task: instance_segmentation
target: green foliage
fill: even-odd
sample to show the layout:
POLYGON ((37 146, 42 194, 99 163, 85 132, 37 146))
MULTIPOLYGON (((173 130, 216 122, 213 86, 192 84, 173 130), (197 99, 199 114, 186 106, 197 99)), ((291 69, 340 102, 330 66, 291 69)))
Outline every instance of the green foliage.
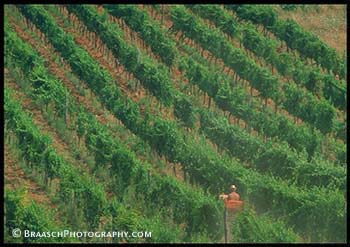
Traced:
MULTIPOLYGON (((282 102, 282 105, 285 109, 313 125, 317 121, 316 116, 309 117, 300 110, 295 109, 295 102, 300 102, 295 100, 295 97, 303 97, 303 103, 300 107, 304 109, 306 113, 314 114, 314 105, 317 100, 311 95, 304 99, 305 93, 296 87, 294 89, 293 99, 288 99, 288 94, 284 95, 280 89, 277 77, 271 74, 266 68, 258 66, 254 61, 246 56, 243 51, 231 45, 219 31, 208 27, 196 17, 190 13, 182 6, 176 6, 171 9, 171 15, 173 23, 173 30, 180 31, 186 36, 196 41, 205 49, 211 52, 217 57, 222 59, 227 66, 231 68, 243 79, 250 81, 252 87, 258 90, 263 98, 270 98, 278 102, 282 99, 288 102, 282 102)), ((257 41, 258 36, 255 31, 247 26, 244 32, 244 44, 253 49, 252 47, 258 47, 259 52, 266 50, 269 55, 269 50, 274 50, 273 44, 265 45, 270 42, 262 38, 257 41), (259 45, 256 44, 258 41, 259 45)), ((264 8, 264 12, 262 12, 258 19, 266 20, 265 24, 270 22, 275 23, 275 15, 268 10, 264 8), (270 19, 262 19, 266 17, 270 19)), ((323 114, 322 119, 332 123, 333 119, 331 114, 323 114), (324 119, 327 115, 330 119, 324 119)), ((325 130, 324 126, 315 125, 323 131, 328 132, 332 130, 329 128, 325 130)), ((313 91, 319 91, 320 83, 313 87, 313 91)), ((319 101, 324 105, 329 104, 323 100, 319 101)), ((255 11, 253 8, 248 11, 255 11)))
POLYGON ((289 11, 293 11, 297 10, 297 9, 299 6, 295 4, 280 4, 280 7, 284 10, 289 11))
POLYGON ((230 35, 234 36, 238 36, 241 30, 240 25, 240 23, 239 23, 226 12, 222 11, 222 10, 221 6, 217 5, 209 5, 195 4, 193 5, 187 5, 186 7, 190 8, 193 12, 199 15, 204 18, 209 19, 212 21, 221 29, 226 33, 230 33, 230 35))
MULTIPOLYGON (((95 199, 95 194, 90 194, 89 195, 89 190, 94 191, 91 187, 91 181, 83 183, 77 169, 70 166, 60 157, 56 153, 50 144, 52 139, 45 135, 42 135, 33 122, 23 111, 20 106, 12 107, 8 107, 14 104, 18 104, 18 102, 14 103, 14 100, 7 89, 5 101, 5 106, 6 112, 11 113, 5 116, 8 117, 13 117, 16 121, 16 125, 9 125, 8 127, 13 130, 19 139, 20 147, 22 150, 24 158, 29 162, 35 164, 40 164, 39 169, 46 171, 45 176, 49 178, 60 178, 60 195, 62 199, 67 200, 72 193, 76 195, 78 202, 83 199, 88 201, 82 205, 98 207, 103 207, 105 200, 101 196, 103 195, 96 195, 99 199, 95 199), (84 194, 85 191, 88 194, 84 194)), ((87 219, 92 225, 96 227, 96 219, 90 217, 95 217, 101 212, 94 210, 92 211, 87 211, 86 214, 87 219)))
POLYGON ((66 238, 52 237, 48 238, 42 237, 24 237, 24 230, 43 233, 55 231, 59 231, 67 228, 67 225, 63 228, 56 223, 54 212, 50 209, 37 204, 36 202, 32 201, 29 203, 25 201, 26 192, 22 189, 23 190, 6 190, 5 195, 4 203, 5 209, 5 239, 9 242, 25 243, 42 242, 64 242, 70 240, 66 238), (14 238, 12 235, 12 230, 16 228, 20 229, 23 232, 19 238, 14 238))
POLYGON ((111 5, 109 4, 104 6, 110 14, 123 19, 133 30, 137 32, 140 36, 151 48, 154 53, 159 55, 162 60, 165 64, 169 66, 173 65, 176 58, 177 54, 175 47, 175 42, 168 39, 165 34, 165 30, 158 24, 148 16, 147 11, 141 10, 136 6, 130 5, 124 5, 120 4, 116 5, 111 5))
MULTIPOLYGON (((251 21, 256 24, 262 24, 267 29, 272 32, 280 39, 285 41, 290 48, 295 49, 303 56, 311 58, 325 68, 339 74, 341 70, 341 59, 337 54, 335 49, 328 46, 314 34, 305 30, 292 19, 283 20, 278 18, 277 13, 271 6, 253 5, 226 5, 226 7, 236 12, 239 18, 251 21)), ((289 7, 294 5, 284 5, 289 7)))
POLYGON ((297 184, 301 186, 305 186, 309 187, 314 186, 340 189, 345 191, 345 170, 341 167, 332 165, 328 162, 323 162, 319 160, 316 163, 315 160, 308 162, 306 153, 297 154, 291 150, 287 144, 282 142, 277 144, 269 140, 264 143, 261 139, 250 135, 239 127, 229 124, 227 119, 216 114, 210 114, 207 112, 201 112, 200 116, 201 130, 205 135, 222 149, 226 149, 233 156, 238 158, 242 161, 247 162, 259 171, 272 174, 286 180, 297 184))
MULTIPOLYGON (((237 162, 225 156, 220 156, 202 141, 195 140, 193 135, 185 135, 176 123, 151 115, 151 121, 143 118, 137 104, 123 96, 107 71, 103 69, 83 50, 78 48, 71 37, 62 31, 42 7, 20 5, 20 9, 36 26, 44 32, 56 49, 70 64, 75 74, 85 81, 100 98, 104 105, 116 116, 135 134, 152 145, 161 155, 165 155, 168 160, 176 163, 180 162, 185 170, 190 174, 190 182, 206 188, 206 192, 216 194, 233 181, 241 188, 243 196, 253 203, 262 212, 270 211, 275 215, 285 216, 285 220, 296 229, 302 229, 315 238, 340 241, 345 238, 345 201, 341 193, 335 193, 330 202, 322 200, 327 190, 313 189, 309 191, 289 184, 281 180, 261 174, 253 170, 243 167, 237 162), (322 237, 326 230, 333 227, 338 230, 322 237), (315 228, 313 219, 315 218, 319 228, 315 228), (324 216, 330 219, 323 223, 324 216)), ((149 175, 151 171, 135 162, 135 168, 123 168, 131 170, 139 184, 136 189, 146 198, 145 202, 150 204, 157 195, 157 187, 161 184, 160 194, 168 190, 167 197, 163 196, 158 200, 159 204, 171 202, 169 209, 173 218, 186 224, 188 234, 198 230, 202 234, 213 234, 212 239, 219 237, 221 231, 211 222, 219 217, 217 202, 209 196, 193 195, 188 187, 183 188, 175 181, 168 181, 149 175), (152 194, 147 194, 146 188, 151 188, 152 194), (184 212, 183 208, 191 209, 190 213, 184 212)), ((105 205, 106 199, 101 188, 87 187, 88 184, 94 184, 93 180, 84 182, 83 177, 71 167, 66 164, 62 164, 60 170, 62 199, 69 200, 72 196, 85 205, 83 212, 93 226, 97 227, 101 216, 105 214, 111 215, 115 226, 124 226, 128 229, 132 229, 145 223, 145 219, 125 209, 113 211, 109 206, 105 205)), ((257 78, 261 77, 266 85, 278 83, 264 71, 251 71, 238 62, 242 61, 241 53, 227 53, 235 65, 245 73, 257 78)), ((185 20, 179 21, 177 28, 183 26, 191 34, 191 25, 196 22, 192 17, 183 13, 181 9, 175 8, 173 15, 181 19, 183 14, 185 20)), ((112 29, 104 26, 102 30, 111 30, 101 35, 106 35, 106 40, 115 44, 115 52, 122 50, 121 56, 126 58, 134 53, 118 48, 117 34, 112 34, 112 29)), ((212 40, 199 40, 207 46, 212 41, 213 49, 220 49, 219 53, 223 56, 228 46, 220 41, 220 35, 214 35, 212 40)), ((104 144, 114 143, 102 140, 98 141, 98 133, 101 129, 101 137, 108 138, 109 134, 103 134, 103 128, 96 128, 89 142, 92 150, 97 150, 98 143, 104 144)), ((111 150, 107 148, 106 156, 102 151, 100 156, 106 160, 119 157, 117 153, 125 150, 116 148, 111 150)), ((89 25, 106 25, 103 16, 100 22, 94 21, 95 16, 90 14, 89 25)), ((6 123, 14 125, 14 120, 10 118, 17 114, 7 113, 6 123)), ((135 70, 135 60, 129 60, 130 64, 125 61, 125 65, 135 70)), ((130 160, 126 165, 133 163, 131 156, 126 155, 121 158, 130 160)), ((15 104, 8 99, 6 109, 15 104)), ((150 68, 149 72, 152 76, 156 72, 150 68)), ((116 162, 114 166, 119 168, 120 164, 116 162)), ((167 236, 170 240, 175 236, 167 236)), ((21 111, 17 106, 12 107, 21 111)), ((252 64, 249 68, 254 68, 252 64)))
POLYGON ((175 117, 181 119, 186 127, 191 128, 193 128, 195 124, 196 120, 196 118, 193 105, 189 98, 182 95, 179 95, 179 96, 175 98, 174 109, 174 113, 175 117))
MULTIPOLYGON (((295 83, 305 85, 306 88, 317 95, 322 95, 331 103, 343 111, 347 108, 344 99, 346 96, 346 90, 333 76, 323 74, 311 66, 307 65, 298 58, 292 58, 291 54, 287 53, 282 53, 278 54, 274 47, 272 40, 265 37, 255 30, 254 26, 245 25, 243 31, 243 45, 257 55, 264 58, 278 69, 281 74, 285 76, 289 76, 293 69, 295 83), (325 79, 330 76, 331 80, 325 79)), ((288 46, 299 51, 301 55, 313 58, 323 66, 329 69, 333 69, 336 74, 343 74, 343 64, 333 48, 328 47, 320 40, 312 34, 305 31, 293 21, 289 19, 285 21, 276 18, 277 14, 272 8, 267 6, 247 5, 226 5, 227 8, 235 11, 239 18, 250 21, 256 24, 261 24, 270 31, 271 31, 280 39, 286 41, 288 46), (264 17, 270 20, 271 24, 267 24, 264 17)), ((225 11, 221 9, 221 16, 219 13, 215 20, 220 19, 225 11)), ((223 31, 231 36, 235 36, 229 32, 223 31)), ((282 5, 290 7, 295 5, 282 5)), ((345 76, 340 77, 345 79, 345 76)))
POLYGON ((323 82, 322 79, 321 74, 316 72, 317 71, 311 71, 309 75, 309 78, 305 85, 307 89, 311 91, 316 93, 318 95, 322 95, 322 88, 324 88, 323 82))
POLYGON ((270 221, 267 217, 260 215, 258 216, 250 207, 245 207, 244 210, 236 215, 232 223, 232 233, 234 242, 239 243, 286 243, 299 242, 300 240, 296 234, 281 221, 270 221))
POLYGON ((67 9, 78 17, 86 26, 90 31, 95 32, 99 35, 101 39, 112 52, 116 59, 122 63, 129 72, 133 73, 148 90, 163 103, 167 106, 172 105, 174 100, 174 89, 168 72, 165 67, 152 59, 141 54, 137 47, 129 44, 123 39, 122 30, 116 25, 110 23, 101 16, 94 7, 81 5, 67 5, 67 9))
POLYGON ((325 101, 317 101, 312 98, 311 94, 307 92, 303 92, 299 91, 295 85, 287 84, 283 84, 285 99, 283 103, 284 106, 289 109, 292 114, 299 117, 312 124, 317 128, 323 133, 329 133, 333 131, 334 120, 336 115, 336 111, 334 107, 330 105, 325 101), (295 104, 296 101, 299 104, 295 104))
MULTIPOLYGON (((141 163, 126 147, 112 138, 106 127, 101 125, 92 114, 87 114, 87 110, 82 106, 74 108, 80 110, 78 112, 77 127, 80 133, 80 137, 85 137, 85 142, 90 152, 95 154, 97 165, 101 165, 111 163, 114 176, 122 180, 122 187, 121 191, 131 184, 132 181, 136 181, 141 184, 145 184, 146 190, 150 185, 159 188, 159 184, 171 184, 175 190, 168 191, 167 197, 171 199, 169 203, 161 203, 162 207, 171 208, 174 210, 174 217, 181 219, 181 222, 193 222, 194 218, 206 224, 195 222, 193 224, 200 226, 198 231, 203 233, 210 232, 216 237, 220 235, 215 228, 210 228, 217 219, 217 202, 198 192, 193 192, 185 186, 181 187, 180 183, 173 179, 169 179, 158 176, 149 176, 150 172, 149 165, 141 163), (201 213, 193 214, 184 214, 184 209, 175 212, 178 204, 182 202, 185 197, 190 208, 204 208, 211 218, 210 223, 205 219, 201 219, 198 215, 201 213), (185 195, 180 195, 174 192, 178 186, 185 195), (196 206, 193 206, 194 202, 196 206)), ((99 222, 101 217, 107 214, 106 209, 106 196, 102 188, 98 185, 90 187, 96 182, 87 179, 86 176, 77 176, 77 170, 69 166, 50 149, 50 155, 53 155, 53 160, 61 166, 56 175, 60 178, 60 196, 63 201, 68 202, 72 199, 78 207, 83 208, 83 214, 91 226, 95 229, 99 226, 99 222)), ((146 197, 148 205, 156 205, 152 197, 146 197)), ((142 193, 146 195, 154 192, 147 190, 142 193)), ((42 72, 46 77, 49 73, 44 69, 42 72)), ((172 136, 175 138, 178 136, 175 132, 172 136)), ((163 145, 162 139, 159 139, 160 143, 159 145, 163 145)), ((8 100, 7 104, 11 104, 12 100, 8 100)), ((195 232, 190 230, 189 236, 195 232)), ((168 126, 165 121, 163 127, 168 126)), ((54 90, 49 93, 56 94, 54 90)), ((59 81, 52 81, 57 84, 59 81)), ((74 106, 74 99, 71 104, 74 106)), ((106 92, 104 89, 100 92, 106 92)), ((132 122, 134 125, 138 122, 132 122)))
MULTIPOLYGON (((253 109, 254 104, 247 94, 244 88, 236 84, 234 88, 229 85, 229 79, 223 75, 214 70, 210 70, 207 64, 202 65, 196 61, 199 61, 194 52, 190 57, 183 57, 179 65, 181 71, 184 71, 186 76, 189 80, 189 83, 196 85, 210 96, 222 110, 228 111, 234 115, 242 119, 257 131, 269 137, 278 137, 279 140, 288 142, 290 146, 300 152, 306 149, 310 160, 316 152, 320 152, 321 141, 322 139, 320 133, 313 130, 313 128, 307 125, 296 125, 288 118, 285 115, 273 112, 271 109, 264 107, 263 109, 257 108, 253 109)), ((289 109, 295 106, 293 99, 290 95, 286 103, 290 102, 289 109)), ((338 161, 344 163, 344 158, 338 161)), ((337 154, 340 158, 342 153, 337 154)))

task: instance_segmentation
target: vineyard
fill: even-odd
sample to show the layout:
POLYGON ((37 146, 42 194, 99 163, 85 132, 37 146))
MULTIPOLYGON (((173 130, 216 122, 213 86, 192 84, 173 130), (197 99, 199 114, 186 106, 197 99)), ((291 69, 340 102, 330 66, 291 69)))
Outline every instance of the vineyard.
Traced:
POLYGON ((4 32, 4 59, 5 163, 4 230, 5 242, 15 243, 80 242, 124 243, 129 242, 156 243, 223 243, 225 234, 224 219, 225 204, 218 197, 233 183, 244 203, 242 208, 228 224, 232 242, 240 243, 263 242, 346 242, 346 132, 347 90, 346 58, 317 36, 290 19, 280 18, 275 8, 270 5, 107 5, 5 5, 4 32), (151 236, 71 237, 15 236, 17 229, 37 232, 72 231, 105 232, 119 231, 136 232, 151 232, 151 236))

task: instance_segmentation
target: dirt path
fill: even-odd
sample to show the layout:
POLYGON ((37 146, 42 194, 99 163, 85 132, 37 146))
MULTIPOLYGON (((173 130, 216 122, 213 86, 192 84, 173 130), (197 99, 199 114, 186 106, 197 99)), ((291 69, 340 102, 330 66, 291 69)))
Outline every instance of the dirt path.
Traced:
POLYGON ((14 189, 25 188, 26 190, 25 198, 28 202, 32 200, 41 205, 47 206, 54 210, 58 206, 52 202, 48 196, 46 191, 26 174, 20 166, 17 158, 15 158, 16 156, 11 149, 6 143, 4 149, 5 158, 4 169, 5 186, 11 188, 9 189, 14 189))
MULTIPOLYGON (((69 90, 71 94, 78 102, 86 107, 88 111, 94 113, 97 119, 101 124, 111 126, 109 127, 123 126, 122 122, 107 110, 103 106, 99 101, 95 101, 97 104, 97 106, 92 104, 92 99, 96 99, 98 98, 88 87, 84 86, 84 89, 89 92, 84 96, 80 95, 76 88, 67 77, 67 72, 57 64, 51 59, 48 59, 49 69, 55 76, 60 79, 69 90)), ((40 55, 41 55, 45 58, 52 58, 55 54, 53 53, 54 49, 49 42, 43 46, 38 44, 38 42, 24 32, 22 28, 16 23, 12 21, 11 25, 12 24, 15 28, 20 37, 37 49, 40 55)), ((113 132, 113 136, 116 138, 122 138, 125 140, 130 135, 134 138, 138 138, 134 134, 124 127, 125 133, 118 133, 113 132)), ((155 163, 155 159, 154 157, 150 160, 143 156, 139 155, 138 154, 138 158, 143 161, 147 160, 151 163, 155 163)), ((70 71, 69 65, 62 61, 65 67, 70 71)), ((127 139, 125 145, 131 145, 127 139)), ((43 36, 43 34, 38 34, 39 36, 43 36)), ((83 85, 85 83, 80 83, 83 85)))
POLYGON ((52 141, 52 145, 55 149, 59 155, 60 155, 69 163, 73 165, 77 165, 81 169, 84 171, 89 170, 88 164, 82 162, 77 160, 73 157, 71 153, 71 149, 66 142, 62 140, 60 136, 57 133, 55 129, 53 129, 44 116, 41 110, 36 107, 32 99, 22 92, 20 87, 12 81, 9 80, 5 82, 8 87, 13 89, 13 94, 16 99, 22 104, 23 109, 31 112, 33 117, 32 118, 35 125, 40 129, 41 133, 51 136, 52 141))
MULTIPOLYGON (((116 68, 114 68, 104 59, 103 55, 98 55, 100 54, 95 48, 90 45, 92 41, 87 38, 83 38, 76 33, 71 28, 65 28, 63 24, 63 20, 60 19, 55 16, 56 20, 63 29, 74 37, 78 45, 79 45, 89 52, 88 53, 108 70, 116 80, 121 78, 116 75, 116 68)), ((180 164, 175 164, 176 173, 173 172, 174 163, 170 162, 166 162, 164 158, 163 161, 167 163, 164 167, 164 169, 158 171, 158 172, 169 175, 174 175, 183 182, 183 174, 182 169, 180 164)), ((130 98, 137 102, 143 97, 152 97, 151 102, 157 101, 153 105, 160 104, 158 100, 154 97, 147 94, 145 89, 142 89, 142 92, 138 94, 134 94, 128 90, 124 90, 124 93, 130 98)), ((173 109, 171 108, 162 107, 162 114, 165 119, 174 120, 173 109)), ((85 26, 81 22, 77 21, 75 25, 79 25, 79 29, 83 29, 82 26, 85 26)), ((126 84, 124 80, 117 82, 122 82, 122 84, 126 84)), ((94 36, 91 34, 86 35, 89 37, 94 36)), ((155 114, 155 111, 151 111, 152 114, 155 114)), ((123 89, 128 86, 124 85, 123 89)), ((102 42, 103 41, 98 41, 97 43, 102 42)))
POLYGON ((17 156, 9 145, 5 144, 4 147, 4 153, 5 157, 4 162, 4 183, 5 187, 13 190, 25 188, 24 203, 29 203, 33 201, 39 205, 50 210, 51 212, 55 212, 54 214, 55 222, 59 225, 63 225, 63 217, 58 210, 59 207, 58 204, 53 202, 49 196, 47 191, 41 186, 36 182, 27 174, 24 171, 20 166, 17 156))
MULTIPOLYGON (((200 53, 203 54, 203 58, 208 59, 213 59, 217 62, 214 63, 221 68, 224 73, 233 79, 234 72, 230 67, 226 66, 222 59, 217 58, 209 51, 204 49, 192 39, 186 37, 183 42, 195 49, 200 53)), ((258 97, 262 105, 264 105, 265 100, 259 96, 260 92, 250 86, 250 82, 245 80, 241 79, 248 95, 252 89, 253 95, 257 100, 258 97)), ((282 113, 292 120, 295 119, 297 124, 301 124, 304 122, 300 119, 292 115, 287 111, 277 106, 278 112, 282 113)), ((159 22, 161 18, 160 14, 154 11, 150 10, 151 6, 146 8, 144 8, 155 20, 159 22)), ((169 28, 173 25, 171 19, 168 14, 163 17, 164 25, 165 27, 169 28)), ((267 101, 267 106, 274 110, 276 104, 270 97, 267 101)), ((181 34, 181 30, 174 35, 175 39, 179 42, 179 38, 181 34)))
MULTIPOLYGON (((109 20, 114 23, 118 25, 124 32, 124 37, 131 43, 140 50, 141 50, 149 56, 156 60, 160 63, 163 64, 159 56, 152 52, 151 48, 139 37, 138 33, 132 30, 123 20, 124 19, 117 18, 109 14, 109 20)), ((177 67, 170 68, 170 74, 174 84, 177 89, 183 93, 187 94, 190 92, 184 92, 184 90, 181 90, 181 86, 176 82, 182 81, 183 84, 188 84, 187 78, 183 79, 185 80, 180 79, 186 76, 182 73, 181 73, 177 67)), ((244 120, 235 117, 235 116, 231 115, 228 119, 231 124, 238 125, 242 128, 246 128, 246 124, 244 120)), ((201 91, 203 94, 203 96, 197 96, 203 98, 203 100, 197 100, 200 102, 199 107, 205 108, 209 107, 206 101, 209 97, 206 93, 201 91)), ((221 111, 223 111, 215 105, 215 102, 211 101, 211 108, 221 111)), ((258 132, 254 130, 251 132, 256 136, 258 136, 258 132)), ((170 116, 169 119, 174 120, 174 116, 170 116)), ((198 121, 196 125, 198 129, 200 125, 198 121)), ((100 11, 104 10, 101 6, 100 11)), ((217 149, 215 144, 213 147, 217 149)), ((212 145, 211 143, 208 144, 212 145)))
POLYGON ((287 18, 295 20, 299 25, 310 32, 314 33, 319 36, 322 40, 330 46, 336 49, 339 55, 341 57, 346 49, 346 40, 347 36, 346 27, 346 5, 336 4, 333 5, 329 4, 324 4, 322 5, 304 5, 302 6, 298 5, 297 9, 292 11, 287 11, 280 8, 280 6, 274 6, 278 13, 280 19, 284 19, 288 19, 287 18))
MULTIPOLYGON (((53 56, 57 56, 60 57, 58 53, 54 52, 54 49, 49 43, 45 42, 45 46, 40 45, 27 33, 15 22, 10 18, 10 22, 19 36, 20 37, 34 48, 36 49, 39 54, 45 58, 50 58, 47 59, 49 67, 48 66, 49 71, 53 73, 57 78, 61 80, 70 92, 77 100, 78 103, 83 104, 87 107, 89 111, 93 112, 100 122, 104 123, 108 120, 105 118, 111 118, 112 116, 110 114, 106 117, 102 112, 93 107, 91 103, 91 99, 97 97, 93 93, 89 93, 90 97, 84 97, 79 93, 77 89, 67 78, 66 73, 70 70, 70 66, 62 60, 61 62, 64 68, 61 68, 57 63, 52 60, 53 56)), ((39 31, 36 32, 39 37, 44 34, 39 34, 39 31)), ((88 87, 84 87, 85 90, 88 90, 88 87)), ((114 117, 114 121, 117 121, 114 117)), ((119 124, 121 123, 119 120, 119 124)), ((101 105, 98 106, 101 107, 101 105)))
MULTIPOLYGON (((100 64, 109 71, 113 78, 118 83, 117 85, 121 88, 122 92, 134 101, 139 102, 144 99, 147 99, 152 104, 150 109, 152 114, 158 114, 156 110, 160 104, 159 100, 146 90, 133 74, 126 71, 124 67, 116 62, 117 63, 110 62, 116 59, 113 54, 96 34, 87 30, 86 26, 75 17, 75 15, 68 15, 66 11, 62 10, 62 16, 58 16, 54 13, 50 12, 55 19, 58 25, 67 33, 73 36, 76 43, 83 48, 100 64), (129 89, 128 83, 129 79, 138 81, 136 90, 129 89), (63 17, 73 23, 74 28, 65 26, 63 17), (97 47, 93 44, 97 44, 97 47), (77 32, 78 29, 80 33, 77 32)), ((162 107, 162 114, 172 117, 173 113, 173 109, 162 107)))
MULTIPOLYGON (((146 10, 152 18, 156 21, 160 23, 163 17, 163 25, 167 28, 169 28, 173 25, 168 13, 164 15, 166 16, 162 16, 154 10, 151 6, 147 5, 147 6, 140 5, 140 8, 146 10)), ((215 57, 209 51, 205 50, 199 45, 194 42, 195 41, 188 38, 185 38, 183 42, 190 46, 198 51, 198 53, 203 53, 202 57, 206 59, 215 57)), ((297 125, 302 125, 306 126, 305 122, 299 118, 291 114, 287 110, 280 108, 282 107, 277 107, 277 112, 286 116, 297 125)), ((260 97, 260 92, 250 87, 250 82, 243 80, 243 85, 247 92, 247 95, 250 95, 250 90, 252 90, 252 95, 256 100, 260 100, 260 104, 263 105, 265 100, 260 97)), ((234 80, 233 70, 229 68, 225 65, 221 59, 215 58, 216 64, 221 68, 224 73, 234 80)), ((267 105, 271 110, 275 109, 276 105, 272 99, 267 99, 267 105)), ((179 36, 182 32, 178 32, 176 35, 168 34, 176 40, 177 44, 179 44, 179 36)), ((337 110, 338 116, 339 118, 340 111, 337 110)), ((324 135, 323 135, 323 136, 326 139, 330 138, 324 135)), ((342 142, 342 140, 338 139, 336 141, 342 142)), ((344 118, 340 116, 340 120, 344 118)))
MULTIPOLYGON (((104 109, 103 105, 98 101, 94 103, 99 104, 96 106, 91 103, 94 98, 98 98, 92 93, 88 87, 83 87, 89 91, 85 96, 80 95, 76 88, 67 77, 67 70, 70 71, 70 67, 63 61, 61 61, 66 69, 66 71, 53 61, 53 59, 47 59, 48 65, 49 70, 62 81, 69 90, 72 95, 79 103, 85 105, 90 112, 94 113, 100 123, 106 125, 111 126, 122 125, 122 122, 113 116, 108 110, 104 109), (91 97, 87 97, 88 94, 91 97)), ((41 45, 24 31, 17 23, 10 19, 11 25, 15 27, 15 29, 19 36, 27 42, 34 48, 45 58, 53 58, 53 56, 58 55, 57 53, 54 53, 54 48, 48 43, 41 45)), ((164 169, 156 169, 158 173, 172 175, 172 166, 168 165, 163 165, 164 169)), ((115 131, 111 134, 115 137, 119 139, 122 135, 124 138, 131 135, 135 138, 139 138, 124 127, 127 135, 125 133, 116 135, 115 131)), ((157 158, 152 155, 150 160, 146 157, 138 154, 137 157, 142 161, 146 160, 151 163, 157 163, 156 159, 162 159, 159 157, 157 158)), ((179 165, 177 165, 177 177, 182 180, 182 172, 178 169, 181 169, 179 165)), ((35 33, 40 37, 45 37, 39 30, 35 29, 35 33)), ((129 141, 126 141, 125 145, 131 145, 129 141)), ((110 72, 114 72, 114 70, 110 70, 110 72)))

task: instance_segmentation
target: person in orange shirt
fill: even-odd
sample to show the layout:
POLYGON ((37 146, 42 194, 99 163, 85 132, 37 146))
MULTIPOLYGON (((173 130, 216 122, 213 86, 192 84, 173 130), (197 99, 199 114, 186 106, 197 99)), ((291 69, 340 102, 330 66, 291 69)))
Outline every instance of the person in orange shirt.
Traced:
POLYGON ((237 188, 235 185, 231 185, 230 190, 231 188, 231 192, 230 193, 226 195, 227 194, 222 194, 218 197, 221 199, 228 200, 235 200, 239 201, 240 199, 240 195, 236 192, 237 188))
POLYGON ((231 185, 231 192, 228 197, 229 200, 238 200, 236 201, 240 200, 240 196, 236 191, 237 189, 235 185, 231 185))

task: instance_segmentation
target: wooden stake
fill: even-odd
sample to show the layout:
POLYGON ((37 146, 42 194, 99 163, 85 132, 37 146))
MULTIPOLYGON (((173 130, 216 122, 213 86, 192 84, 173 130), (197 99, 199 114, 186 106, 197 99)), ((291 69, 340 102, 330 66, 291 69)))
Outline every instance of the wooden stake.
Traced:
POLYGON ((227 243, 227 209, 225 206, 224 215, 224 227, 225 239, 225 243, 227 243))

